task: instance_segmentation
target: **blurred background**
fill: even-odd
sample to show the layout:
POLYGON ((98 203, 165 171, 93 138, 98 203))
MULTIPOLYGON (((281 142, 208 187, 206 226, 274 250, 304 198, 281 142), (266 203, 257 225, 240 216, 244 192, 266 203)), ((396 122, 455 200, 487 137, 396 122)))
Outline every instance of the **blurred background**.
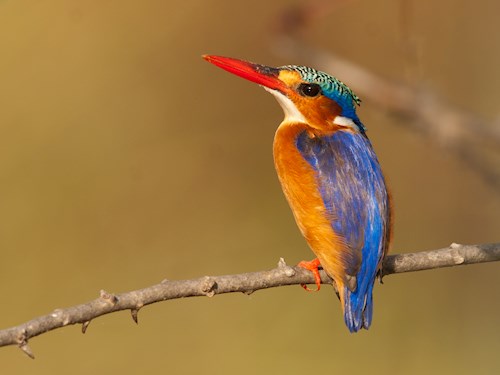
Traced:
MULTIPOLYGON (((292 7, 312 5, 321 15, 300 30, 301 43, 313 49, 337 55, 386 79, 420 87, 498 127, 500 88, 500 34, 498 24, 499 4, 495 1, 346 1, 338 3, 294 1, 239 2, 219 1, 42 1, 4 0, 0 4, 0 293, 2 300, 0 328, 7 328, 51 311, 97 298, 100 289, 118 293, 173 279, 247 272, 273 268, 281 256, 290 264, 313 257, 296 228, 276 178, 272 158, 272 139, 283 113, 273 98, 255 85, 213 67, 199 57, 205 53, 225 55, 270 65, 311 64, 305 55, 285 58, 283 35, 295 38, 281 22, 292 7)), ((137 327, 125 311, 93 320, 84 336, 79 325, 50 332, 29 341, 37 360, 31 360, 15 347, 0 348, 1 372, 12 374, 166 373, 179 374, 333 373, 376 374, 491 374, 500 368, 500 280, 498 263, 388 276, 383 286, 376 285, 374 323, 370 330, 352 336, 345 328, 337 298, 328 286, 319 293, 306 293, 298 286, 257 292, 249 296, 240 294, 169 301, 142 309, 137 327)), ((358 113, 368 130, 394 195, 396 221, 393 254, 446 247, 451 243, 486 243, 500 240, 500 196, 498 187, 466 163, 430 137, 411 129, 410 119, 397 116, 366 98, 358 113)))

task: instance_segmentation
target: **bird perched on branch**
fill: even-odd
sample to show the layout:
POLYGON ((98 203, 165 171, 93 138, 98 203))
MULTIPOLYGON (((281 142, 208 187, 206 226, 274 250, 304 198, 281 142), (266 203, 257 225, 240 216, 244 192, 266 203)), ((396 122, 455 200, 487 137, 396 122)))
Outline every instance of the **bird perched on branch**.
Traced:
POLYGON ((379 163, 366 133, 366 129, 356 114, 356 105, 360 104, 359 98, 342 82, 327 74, 308 67, 291 65, 275 68, 222 56, 204 55, 205 60, 236 75, 261 85, 275 97, 284 110, 285 118, 276 131, 274 142, 274 161, 279 179, 298 226, 317 259, 298 265, 313 271, 318 291, 321 281, 317 267, 321 266, 334 280, 343 310, 345 323, 351 332, 369 328, 372 320, 373 306, 372 293, 374 282, 381 269, 382 261, 388 249, 391 235, 391 210, 390 197, 379 163))

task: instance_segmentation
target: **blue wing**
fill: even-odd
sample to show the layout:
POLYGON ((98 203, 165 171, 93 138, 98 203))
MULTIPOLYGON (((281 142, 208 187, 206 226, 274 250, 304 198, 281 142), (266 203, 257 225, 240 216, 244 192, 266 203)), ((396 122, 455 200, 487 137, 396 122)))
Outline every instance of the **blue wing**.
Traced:
POLYGON ((372 310, 372 290, 378 268, 387 246, 389 226, 389 198, 380 166, 368 138, 362 133, 338 131, 331 135, 320 137, 312 137, 305 131, 297 139, 297 146, 302 155, 317 173, 317 181, 323 201, 330 215, 331 224, 334 231, 344 239, 348 249, 347 253, 342 260, 346 275, 357 277, 355 287, 346 287, 344 312, 346 323, 351 331, 356 331, 363 327, 368 328, 371 322, 372 310))

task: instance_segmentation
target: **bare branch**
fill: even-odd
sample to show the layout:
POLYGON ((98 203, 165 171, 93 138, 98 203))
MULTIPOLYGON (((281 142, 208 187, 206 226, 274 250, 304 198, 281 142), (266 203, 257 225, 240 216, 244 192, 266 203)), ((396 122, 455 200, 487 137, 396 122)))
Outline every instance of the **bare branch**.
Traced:
MULTIPOLYGON (((240 274, 220 276, 206 276, 198 279, 184 280, 164 281, 159 284, 142 289, 115 295, 102 290, 99 297, 92 301, 75 306, 62 309, 56 309, 52 313, 39 317, 17 326, 6 329, 0 331, 0 346, 16 345, 31 358, 35 358, 28 344, 29 339, 49 331, 72 324, 82 324, 82 330, 84 334, 91 320, 106 314, 123 310, 130 310, 133 319, 137 324, 137 313, 144 306, 154 303, 172 299, 197 296, 204 296, 211 297, 217 294, 239 292, 250 294, 257 290, 288 285, 309 284, 315 283, 312 273, 301 268, 287 266, 281 258, 276 269, 271 270, 240 274)), ((382 275, 433 269, 437 268, 496 261, 500 261, 500 243, 493 244, 471 245, 452 244, 447 248, 423 252, 391 255, 386 258, 383 265, 382 275)), ((321 271, 322 283, 331 284, 333 280, 321 271)))
POLYGON ((448 248, 421 252, 391 255, 386 257, 384 261, 382 274, 385 275, 400 273, 434 269, 462 265, 499 261, 500 259, 500 243, 485 244, 479 245, 464 245, 452 243, 448 248))

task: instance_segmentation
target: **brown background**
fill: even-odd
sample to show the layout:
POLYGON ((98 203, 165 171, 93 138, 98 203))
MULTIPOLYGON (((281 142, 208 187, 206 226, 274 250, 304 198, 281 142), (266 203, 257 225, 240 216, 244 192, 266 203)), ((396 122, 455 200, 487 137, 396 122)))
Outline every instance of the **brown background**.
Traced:
MULTIPOLYGON (((281 109, 267 93, 200 60, 203 53, 221 54, 273 65, 305 62, 281 60, 270 45, 271 24, 278 13, 294 2, 184 1, 4 1, 0 1, 0 261, 1 328, 5 328, 56 309, 96 298, 101 288, 114 293, 140 288, 163 280, 253 271, 273 267, 281 255, 291 264, 312 257, 294 224, 273 170, 271 148, 274 131, 282 118, 281 109)), ((93 321, 84 337, 76 325, 49 333, 29 342, 38 359, 31 361, 14 347, 0 348, 0 372, 7 374, 150 374, 155 373, 186 374, 302 374, 306 372, 365 374, 493 374, 500 366, 500 277, 497 263, 387 277, 383 286, 376 286, 374 323, 370 331, 351 336, 343 324, 338 301, 329 287, 314 295, 294 286, 255 293, 171 301, 142 309, 137 327, 125 311, 93 321)), ((491 119, 497 118, 500 93, 500 39, 497 1, 449 1, 438 2, 350 1, 311 27, 306 36, 313 46, 338 53, 376 73, 405 83, 419 82, 452 103, 491 119)), ((365 101, 360 111, 393 190, 396 208, 395 253, 444 247, 452 243, 483 243, 499 241, 500 194, 454 157, 406 128, 404 123, 365 101)))

